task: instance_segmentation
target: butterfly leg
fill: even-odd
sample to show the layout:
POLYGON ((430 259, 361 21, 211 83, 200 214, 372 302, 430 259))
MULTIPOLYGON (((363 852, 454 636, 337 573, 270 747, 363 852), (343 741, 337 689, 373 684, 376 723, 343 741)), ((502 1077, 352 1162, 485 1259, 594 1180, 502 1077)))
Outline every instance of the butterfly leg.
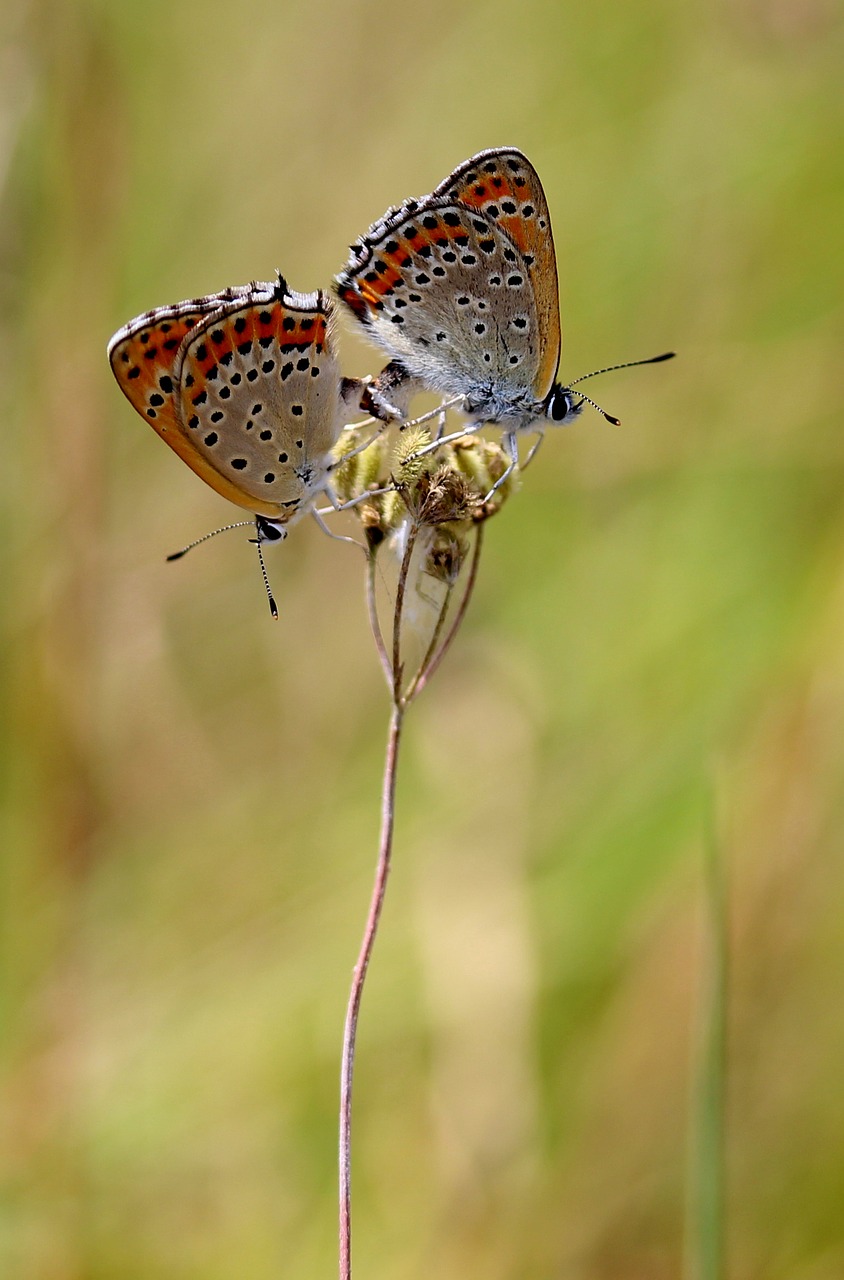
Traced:
POLYGON ((319 527, 326 535, 335 540, 350 544, 355 546, 366 552, 366 547, 354 538, 344 535, 340 535, 331 530, 322 517, 322 514, 316 508, 312 508, 311 514, 319 527))
POLYGON ((376 417, 384 420, 397 419, 403 428, 408 417, 410 400, 418 392, 424 389, 423 384, 413 377, 397 359, 387 364, 375 380, 370 383, 367 389, 370 401, 366 408, 376 417), (384 419, 384 410, 388 415, 384 419))
POLYGON ((392 485, 390 486, 369 490, 345 502, 341 503, 337 500, 336 495, 328 488, 326 492, 332 504, 330 508, 323 508, 317 513, 321 515, 346 511, 353 508, 363 502, 375 497, 396 491, 392 485))
POLYGON ((509 465, 484 497, 484 503, 488 502, 495 493, 506 481, 519 464, 517 438, 515 432, 507 432, 502 438, 502 444, 510 459, 509 465))
POLYGON ((349 510, 368 500, 388 493, 395 492, 395 486, 391 485, 375 489, 369 489, 345 502, 340 502, 331 484, 327 482, 324 487, 323 491, 331 504, 329 507, 319 508, 313 508, 312 513, 319 517, 349 510))
POLYGON ((383 394, 373 383, 369 387, 362 403, 366 410, 375 418, 386 424, 392 421, 398 421, 401 427, 405 423, 406 413, 383 394))
MULTIPOLYGON (((456 406, 462 406, 464 402, 464 396, 458 396, 445 400, 433 409, 407 421, 402 425, 401 430, 409 428, 415 428, 433 419, 438 419, 438 435, 436 441, 430 446, 431 450, 443 442, 443 437, 440 433, 445 423, 447 411, 456 406)), ((455 434, 455 438, 478 431, 480 424, 474 423, 455 434)))
POLYGON ((383 425, 365 441, 355 447, 330 464, 328 470, 333 471, 369 448, 381 435, 385 428, 383 425))
MULTIPOLYGON (((476 430, 476 424, 470 424, 462 430, 440 437, 416 451, 405 461, 404 466, 435 451, 440 447, 474 434, 476 430)), ((426 416, 436 416, 442 411, 439 409, 426 416)))
POLYGON ((371 414, 373 418, 385 424, 394 420, 403 421, 405 416, 401 409, 391 402, 371 378, 369 375, 362 379, 345 377, 341 379, 340 395, 344 404, 351 413, 362 412, 371 414))
POLYGON ((537 431, 537 438, 529 450, 524 462, 521 465, 521 471, 526 470, 528 466, 538 451, 544 438, 544 431, 537 431))

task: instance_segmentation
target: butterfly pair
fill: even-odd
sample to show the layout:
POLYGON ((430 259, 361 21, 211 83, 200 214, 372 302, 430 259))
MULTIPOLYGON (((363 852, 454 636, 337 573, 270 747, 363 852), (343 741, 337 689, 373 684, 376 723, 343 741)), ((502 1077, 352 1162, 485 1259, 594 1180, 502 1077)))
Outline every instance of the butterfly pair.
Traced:
POLYGON ((257 283, 147 312, 119 330, 108 345, 110 364, 124 394, 180 457, 217 492, 255 515, 257 544, 284 538, 288 526, 326 494, 336 507, 330 482, 332 453, 349 413, 367 406, 384 418, 420 387, 460 398, 474 425, 500 424, 513 468, 518 461, 518 435, 573 420, 587 399, 556 381, 561 345, 556 263, 547 203, 536 171, 520 151, 506 148, 482 152, 457 168, 432 194, 388 211, 352 248, 350 260, 335 282, 338 297, 392 361, 373 385, 341 377, 334 344, 332 300, 323 293, 297 294, 280 277, 274 285, 257 283))

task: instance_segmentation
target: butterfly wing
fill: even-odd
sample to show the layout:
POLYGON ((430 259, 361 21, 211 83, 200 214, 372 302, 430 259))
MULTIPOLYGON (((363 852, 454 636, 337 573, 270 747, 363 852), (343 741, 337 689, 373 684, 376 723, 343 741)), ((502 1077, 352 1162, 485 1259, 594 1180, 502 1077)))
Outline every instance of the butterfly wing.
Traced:
POLYGON ((282 282, 242 286, 147 312, 120 329, 109 342, 108 353, 114 376, 132 405, 187 464, 220 495, 250 511, 276 519, 289 519, 304 499, 306 486, 293 467, 308 473, 308 465, 328 452, 339 434, 339 371, 329 335, 333 304, 324 294, 295 295, 282 282), (216 378, 207 377, 215 361, 207 359, 207 350, 220 346, 210 337, 205 341, 206 356, 200 359, 201 335, 220 333, 220 342, 230 335, 230 357, 222 346, 216 378), (215 427, 209 416, 223 410, 226 427, 216 433, 227 441, 218 449, 205 442, 215 427), (268 420, 257 429, 248 411, 260 401, 268 420), (208 407, 201 415, 191 399, 199 394, 204 381, 208 407), (242 471, 230 464, 243 456, 247 464, 242 471), (232 447, 239 438, 246 441, 246 452, 232 447))
POLYGON ((432 389, 488 399, 490 387, 495 387, 504 402, 532 401, 542 355, 539 322, 528 272, 508 233, 493 220, 451 199, 430 197, 422 201, 411 201, 379 221, 352 249, 352 258, 337 279, 338 296, 367 327, 371 336, 412 374, 432 389))
POLYGON ((237 489, 236 501, 245 508, 283 520, 291 518, 321 487, 329 454, 342 429, 341 379, 331 336, 332 302, 324 293, 296 294, 279 281, 277 285, 256 285, 194 326, 181 346, 174 372, 178 391, 177 415, 180 427, 205 469, 237 489))
POLYGON ((481 152, 462 164, 437 187, 432 197, 455 200, 478 212, 504 230, 520 254, 529 277, 535 300, 539 329, 540 358, 534 388, 537 400, 544 399, 554 382, 559 364, 561 339, 557 270, 549 210, 540 180, 533 166, 519 150, 512 148, 497 148, 481 152))
MULTIPOLYGON (((182 428, 178 412, 178 381, 175 368, 182 342, 203 318, 235 302, 249 291, 245 287, 181 302, 149 311, 135 318, 116 332, 108 344, 109 361, 117 382, 131 404, 159 435, 194 471, 223 497, 241 506, 245 505, 239 487, 217 471, 197 448, 195 442, 182 428)), ((271 516, 278 514, 275 507, 259 512, 271 516)))

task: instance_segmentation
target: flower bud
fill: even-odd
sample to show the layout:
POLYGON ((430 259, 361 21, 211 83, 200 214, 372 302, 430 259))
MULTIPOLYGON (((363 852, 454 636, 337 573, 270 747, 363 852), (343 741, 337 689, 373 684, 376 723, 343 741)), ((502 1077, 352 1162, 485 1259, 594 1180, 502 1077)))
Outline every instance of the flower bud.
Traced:
POLYGON ((483 500, 508 468, 510 460, 499 445, 473 434, 456 441, 448 447, 453 459, 453 464, 460 473, 467 477, 478 496, 478 501, 473 514, 473 521, 480 522, 487 519, 499 511, 509 496, 519 487, 518 470, 513 470, 501 486, 484 502, 483 500))
POLYGON ((365 448, 346 461, 345 456, 361 446, 372 433, 371 426, 346 428, 331 454, 336 461, 332 474, 332 484, 338 497, 343 503, 359 497, 368 489, 378 487, 382 482, 387 470, 388 446, 386 435, 381 433, 365 448))

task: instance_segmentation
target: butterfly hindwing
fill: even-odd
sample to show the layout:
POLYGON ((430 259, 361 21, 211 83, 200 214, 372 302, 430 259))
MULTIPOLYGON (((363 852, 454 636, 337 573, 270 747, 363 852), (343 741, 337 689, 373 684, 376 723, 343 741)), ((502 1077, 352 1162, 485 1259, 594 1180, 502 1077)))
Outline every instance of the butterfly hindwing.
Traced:
POLYGON ((217 310, 236 293, 230 289, 221 293, 193 299, 149 311, 131 321, 115 333, 108 345, 108 355, 115 378, 133 407, 163 436, 176 429, 173 372, 182 341, 203 316, 217 310))
POLYGON ((181 347, 175 371, 179 392, 179 424, 206 465, 238 489, 240 505, 263 514, 293 514, 323 483, 327 456, 339 437, 342 424, 339 371, 331 340, 332 301, 323 293, 294 294, 281 284, 253 286, 246 295, 197 324, 181 347))
MULTIPOLYGON (((108 344, 109 361, 117 381, 130 403, 182 460, 223 497, 241 506, 248 506, 238 488, 208 464, 182 426, 179 416, 176 366, 182 342, 203 318, 217 313, 247 293, 248 287, 227 289, 218 293, 154 309, 135 318, 116 332, 108 344)), ((277 508, 271 504, 258 512, 269 516, 278 515, 277 508)))
POLYGON ((289 520, 319 488, 324 478, 326 458, 342 427, 341 380, 331 340, 332 302, 324 293, 296 294, 280 279, 275 283, 254 283, 146 312, 119 330, 109 342, 108 354, 115 377, 133 406, 194 472, 225 498, 251 512, 282 521, 289 520))

